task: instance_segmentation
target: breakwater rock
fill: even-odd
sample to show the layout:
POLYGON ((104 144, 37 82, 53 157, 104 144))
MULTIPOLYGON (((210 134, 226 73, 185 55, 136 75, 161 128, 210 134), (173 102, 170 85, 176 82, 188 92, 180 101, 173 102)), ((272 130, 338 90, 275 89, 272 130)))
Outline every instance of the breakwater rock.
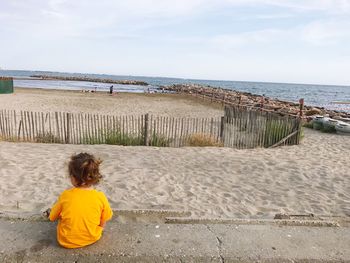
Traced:
MULTIPOLYGON (((298 103, 289 102, 271 98, 246 92, 242 92, 214 87, 195 84, 174 84, 176 85, 163 86, 160 88, 167 91, 201 96, 201 97, 229 105, 236 105, 245 106, 249 108, 279 113, 281 115, 292 115, 296 116, 300 115, 300 104, 298 103)), ((346 118, 350 118, 350 113, 331 110, 321 107, 316 107, 304 105, 303 110, 303 116, 322 115, 328 115, 332 118, 339 119, 346 118)))
POLYGON ((135 85, 148 86, 149 84, 145 82, 141 81, 133 80, 123 80, 103 79, 98 78, 80 77, 74 77, 58 76, 38 75, 33 75, 29 77, 44 79, 42 80, 55 80, 74 81, 83 81, 94 82, 109 83, 114 84, 131 85, 135 85))
POLYGON ((4 77, 0 76, 0 80, 13 80, 13 78, 11 77, 4 77))

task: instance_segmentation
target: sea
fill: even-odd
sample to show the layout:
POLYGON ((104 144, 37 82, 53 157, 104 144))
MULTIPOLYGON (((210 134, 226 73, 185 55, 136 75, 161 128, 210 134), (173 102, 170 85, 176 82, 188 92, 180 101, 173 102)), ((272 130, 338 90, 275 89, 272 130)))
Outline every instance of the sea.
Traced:
POLYGON ((95 74, 71 73, 67 73, 47 71, 2 70, 0 70, 0 76, 9 76, 15 78, 14 83, 14 87, 51 89, 74 90, 87 90, 108 91, 111 84, 97 82, 77 81, 45 80, 31 79, 30 76, 35 75, 44 75, 74 77, 84 77, 119 80, 135 80, 147 82, 151 86, 127 85, 113 84, 115 92, 133 92, 140 93, 146 91, 157 92, 159 87, 164 85, 181 84, 198 84, 251 93, 281 100, 293 102, 298 102, 300 98, 304 98, 305 105, 323 107, 332 110, 342 111, 350 113, 350 86, 324 85, 302 84, 277 83, 239 81, 206 80, 194 79, 170 78, 160 77, 129 76, 117 75, 95 74))

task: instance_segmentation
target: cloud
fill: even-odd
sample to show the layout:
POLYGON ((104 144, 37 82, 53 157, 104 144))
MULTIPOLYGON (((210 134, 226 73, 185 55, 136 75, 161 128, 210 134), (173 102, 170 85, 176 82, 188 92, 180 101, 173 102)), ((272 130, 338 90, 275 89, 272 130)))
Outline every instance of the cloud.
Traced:
POLYGON ((308 43, 314 45, 322 46, 331 45, 335 45, 341 42, 345 42, 350 46, 350 20, 345 20, 341 19, 339 20, 333 19, 325 20, 315 21, 305 26, 301 31, 301 38, 308 43))
POLYGON ((129 30, 140 28, 156 26, 163 23, 173 23, 184 18, 193 18, 197 16, 205 16, 214 11, 220 12, 228 8, 241 7, 245 7, 257 10, 257 15, 250 17, 253 19, 276 19, 285 18, 299 12, 314 12, 337 15, 350 14, 350 0, 246 0, 142 0, 101 0, 97 1, 93 0, 76 0, 72 1, 64 0, 13 0, 11 1, 5 1, 0 11, 0 23, 13 27, 19 27, 24 25, 27 27, 38 27, 47 28, 51 26, 57 28, 61 26, 70 32, 76 32, 89 31, 90 29, 109 28, 113 30, 127 26, 129 30), (272 13, 259 12, 259 8, 266 8, 269 7, 277 7, 281 9, 272 13), (16 14, 18 17, 12 16, 13 20, 7 20, 3 18, 11 14, 16 14))
POLYGON ((350 0, 175 0, 8 0, 0 0, 0 33, 6 33, 7 42, 0 42, 0 56, 4 65, 28 65, 27 68, 58 69, 76 71, 89 71, 132 74, 192 76, 230 79, 239 78, 261 80, 270 76, 279 75, 287 81, 293 81, 292 76, 296 70, 301 74, 326 77, 327 70, 339 73, 337 77, 347 80, 346 70, 350 67, 348 56, 350 43, 350 0), (304 67, 299 67, 302 62, 304 67))
POLYGON ((255 5, 266 6, 274 6, 292 10, 293 11, 300 11, 304 12, 313 11, 322 11, 328 13, 344 14, 350 12, 350 0, 282 0, 284 1, 278 0, 227 0, 229 3, 237 5, 247 5, 247 4, 251 6, 255 5))
POLYGON ((232 34, 220 35, 214 36, 211 40, 212 44, 219 47, 227 49, 241 47, 249 45, 249 46, 253 45, 260 44, 260 45, 270 43, 276 40, 280 40, 284 36, 287 34, 284 31, 275 29, 264 29, 266 30, 261 30, 241 33, 237 34, 232 34))

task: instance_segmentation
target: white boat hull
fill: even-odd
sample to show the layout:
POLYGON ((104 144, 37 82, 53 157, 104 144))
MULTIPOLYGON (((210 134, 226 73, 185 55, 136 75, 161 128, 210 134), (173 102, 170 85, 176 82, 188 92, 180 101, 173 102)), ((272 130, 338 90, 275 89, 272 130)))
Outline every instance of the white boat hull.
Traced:
POLYGON ((343 122, 338 122, 338 124, 336 124, 335 128, 337 132, 338 133, 350 135, 350 124, 343 122))

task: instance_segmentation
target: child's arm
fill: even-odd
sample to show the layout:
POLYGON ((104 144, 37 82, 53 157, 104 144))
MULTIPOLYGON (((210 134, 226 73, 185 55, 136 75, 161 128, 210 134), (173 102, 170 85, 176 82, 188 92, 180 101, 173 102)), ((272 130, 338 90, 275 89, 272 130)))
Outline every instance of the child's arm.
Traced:
POLYGON ((62 209, 62 205, 60 201, 60 198, 53 206, 51 209, 50 213, 48 218, 49 218, 50 221, 54 221, 58 219, 60 215, 62 209))
POLYGON ((104 207, 101 214, 101 217, 99 226, 104 228, 107 221, 111 219, 113 214, 112 208, 111 210, 108 200, 103 193, 103 203, 104 207))

